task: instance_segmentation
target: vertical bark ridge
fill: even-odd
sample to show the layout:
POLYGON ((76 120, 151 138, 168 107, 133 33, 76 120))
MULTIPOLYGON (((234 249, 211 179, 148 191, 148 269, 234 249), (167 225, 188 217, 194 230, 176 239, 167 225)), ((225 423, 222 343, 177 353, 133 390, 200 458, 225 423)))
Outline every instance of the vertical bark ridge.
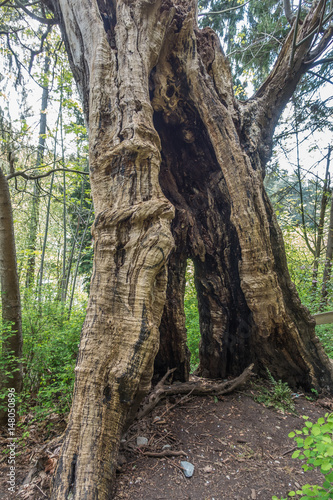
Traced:
POLYGON ((174 380, 188 381, 190 369, 190 354, 187 345, 187 334, 185 324, 184 300, 186 281, 185 277, 188 255, 188 249, 187 234, 189 222, 185 210, 178 210, 171 226, 172 232, 175 242, 175 249, 170 256, 168 264, 168 279, 166 299, 160 327, 160 344, 158 354, 155 359, 154 370, 155 378, 160 378, 167 372, 169 368, 177 368, 173 375, 174 380))

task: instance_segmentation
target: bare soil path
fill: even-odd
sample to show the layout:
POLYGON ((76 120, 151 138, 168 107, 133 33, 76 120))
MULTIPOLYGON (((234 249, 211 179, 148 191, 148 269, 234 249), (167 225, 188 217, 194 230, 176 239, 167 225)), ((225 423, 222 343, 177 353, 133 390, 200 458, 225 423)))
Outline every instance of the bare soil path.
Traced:
MULTIPOLYGON (((282 496, 306 483, 321 483, 322 475, 317 472, 303 472, 300 461, 291 458, 295 442, 288 437, 288 433, 303 426, 302 415, 308 415, 313 422, 333 409, 332 399, 323 399, 313 402, 300 395, 295 401, 296 415, 278 412, 255 402, 251 396, 253 391, 249 389, 219 398, 208 396, 203 397, 169 398, 131 428, 122 444, 120 455, 120 469, 117 476, 116 500, 271 500, 272 495, 282 496), (185 477, 180 464, 183 459, 194 465, 194 475, 190 478, 185 477), (137 447, 138 436, 148 438, 148 445, 137 447), (184 452, 184 455, 172 455, 172 452, 184 452)), ((8 463, 0 457, 0 499, 20 498, 38 500, 49 498, 49 488, 58 450, 44 452, 45 458, 39 461, 39 472, 28 486, 22 488, 18 495, 11 495, 7 489, 8 463)), ((38 454, 36 450, 45 444, 47 433, 36 426, 31 432, 28 440, 17 458, 17 486, 21 486, 38 454)), ((63 430, 65 423, 60 422, 54 429, 63 430)), ((5 445, 5 438, 0 443, 5 445)))

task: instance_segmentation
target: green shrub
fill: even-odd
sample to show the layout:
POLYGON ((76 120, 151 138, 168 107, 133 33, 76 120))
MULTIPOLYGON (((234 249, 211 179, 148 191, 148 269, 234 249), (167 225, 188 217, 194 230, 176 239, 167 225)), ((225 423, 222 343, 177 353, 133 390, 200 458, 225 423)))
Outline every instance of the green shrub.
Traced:
MULTIPOLYGON (((300 490, 288 492, 288 497, 300 497, 300 500, 310 500, 314 498, 322 500, 333 499, 333 445, 332 441, 333 425, 333 415, 327 413, 324 418, 319 418, 315 425, 304 416, 305 422, 305 427, 289 434, 289 438, 294 438, 297 444, 298 449, 293 453, 292 458, 296 458, 307 461, 301 467, 306 471, 308 470, 319 469, 324 476, 324 480, 322 486, 305 484, 300 490)), ((272 496, 272 500, 279 500, 276 496, 272 496)))
POLYGON ((70 320, 66 319, 67 314, 64 310, 60 315, 58 310, 59 304, 55 303, 53 307, 49 304, 47 312, 41 315, 36 311, 36 318, 32 311, 30 316, 24 318, 24 352, 23 356, 24 368, 23 412, 32 406, 36 418, 41 419, 50 413, 65 413, 70 410, 74 379, 74 371, 82 326, 85 315, 85 307, 72 311, 70 320))

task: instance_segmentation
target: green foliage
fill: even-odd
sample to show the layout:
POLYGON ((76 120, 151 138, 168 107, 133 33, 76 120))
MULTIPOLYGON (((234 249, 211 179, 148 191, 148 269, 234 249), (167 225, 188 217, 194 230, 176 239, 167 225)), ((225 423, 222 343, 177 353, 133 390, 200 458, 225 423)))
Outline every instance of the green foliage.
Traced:
POLYGON ((194 269, 193 262, 189 260, 186 271, 186 285, 184 301, 184 306, 186 319, 187 339, 187 344, 191 354, 191 371, 194 371, 197 367, 199 363, 199 344, 201 336, 200 335, 199 317, 197 295, 194 282, 194 269))
POLYGON ((23 355, 24 373, 24 382, 22 412, 28 411, 28 408, 32 408, 36 418, 43 419, 48 413, 65 413, 69 411, 71 403, 74 379, 74 372, 81 330, 85 314, 85 309, 83 305, 77 310, 73 310, 69 321, 66 316, 67 312, 62 309, 61 302, 49 302, 44 305, 43 314, 40 314, 40 309, 31 307, 25 311, 23 332, 24 336, 24 351, 23 355))
POLYGON ((289 29, 286 19, 283 13, 282 3, 277 3, 272 0, 252 0, 248 2, 241 0, 200 0, 199 9, 211 12, 226 11, 222 14, 213 14, 200 17, 201 27, 210 26, 220 35, 223 46, 230 59, 234 78, 235 90, 237 97, 242 99, 246 98, 246 92, 248 83, 256 89, 267 76, 283 41, 289 29))
POLYGON ((265 406, 274 408, 277 410, 293 412, 295 411, 294 403, 292 397, 292 392, 287 383, 283 382, 280 380, 276 381, 267 368, 267 374, 269 383, 269 387, 262 386, 258 387, 255 387, 259 390, 259 394, 254 398, 257 402, 265 404, 265 406))
POLYGON ((327 354, 330 358, 333 358, 333 324, 328 324, 326 325, 320 325, 316 326, 316 333, 320 340, 327 354))
POLYGON ((9 350, 5 347, 8 342, 13 335, 12 329, 12 325, 9 323, 5 324, 1 324, 0 327, 0 379, 1 383, 0 394, 0 409, 7 408, 7 402, 6 400, 8 392, 7 388, 8 388, 10 380, 14 378, 14 373, 19 370, 18 361, 17 357, 13 353, 13 351, 9 350))
MULTIPOLYGON (((310 500, 314 498, 324 500, 333 499, 333 444, 332 440, 333 426, 333 414, 326 413, 325 418, 319 418, 315 424, 311 422, 304 415, 305 425, 302 429, 290 433, 288 436, 296 441, 298 449, 293 453, 292 458, 296 458, 300 460, 306 460, 302 467, 305 471, 309 470, 318 469, 324 476, 324 481, 322 486, 306 484, 300 490, 288 492, 288 497, 296 497, 302 500, 310 500)), ((272 500, 279 500, 276 496, 272 496, 272 500)))

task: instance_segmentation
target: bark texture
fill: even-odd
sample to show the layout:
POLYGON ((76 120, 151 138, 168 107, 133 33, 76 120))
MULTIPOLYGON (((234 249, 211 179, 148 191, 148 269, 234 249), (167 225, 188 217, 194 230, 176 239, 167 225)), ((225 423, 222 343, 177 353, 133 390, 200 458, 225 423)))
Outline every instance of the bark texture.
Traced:
MULTIPOLYGON (((252 100, 240 104, 234 97, 230 69, 215 33, 211 29, 198 30, 196 23, 196 1, 190 0, 48 0, 59 20, 71 64, 82 98, 86 119, 89 126, 91 183, 96 216, 93 231, 95 250, 94 267, 86 320, 83 328, 77 365, 73 404, 51 499, 99 500, 111 498, 116 459, 121 433, 134 416, 141 398, 149 389, 160 338, 160 350, 155 363, 156 376, 162 375, 168 369, 176 368, 175 375, 180 381, 188 378, 189 365, 183 305, 186 260, 190 256, 194 260, 201 324, 200 374, 214 378, 240 374, 252 361, 259 372, 268 367, 274 376, 303 387, 332 388, 332 368, 314 334, 314 321, 302 306, 288 275, 282 236, 263 186, 265 164, 270 155, 272 135, 279 116, 305 70, 311 39, 295 47, 292 30, 270 76, 252 100)), ((315 30, 323 5, 320 1, 298 28, 298 40, 315 30)))
POLYGON ((153 372, 153 362, 158 349, 159 326, 164 304, 167 279, 165 265, 174 242, 169 227, 175 211, 161 191, 158 180, 160 161, 160 141, 153 125, 153 112, 149 95, 149 75, 157 60, 164 34, 172 15, 169 9, 161 11, 160 6, 146 2, 124 2, 110 3, 82 1, 60 2, 56 5, 75 74, 82 94, 87 121, 89 125, 91 182, 96 218, 93 226, 94 248, 94 265, 88 309, 82 333, 76 372, 75 390, 70 419, 56 475, 52 498, 97 499, 112 498, 112 482, 115 471, 119 442, 126 421, 137 408, 142 396, 148 392, 153 372))
MULTIPOLYGON (((9 325, 12 335, 3 339, 2 348, 3 354, 10 352, 19 360, 16 362, 10 362, 8 366, 3 367, 5 371, 12 373, 12 378, 5 377, 0 381, 2 388, 14 388, 16 392, 20 392, 22 387, 22 368, 20 360, 22 356, 22 348, 23 344, 22 335, 21 304, 17 268, 15 241, 12 208, 8 183, 2 170, 0 167, 0 274, 1 290, 2 322, 4 326, 9 325)), ((7 422, 7 411, 0 411, 0 425, 5 425, 7 422)))

